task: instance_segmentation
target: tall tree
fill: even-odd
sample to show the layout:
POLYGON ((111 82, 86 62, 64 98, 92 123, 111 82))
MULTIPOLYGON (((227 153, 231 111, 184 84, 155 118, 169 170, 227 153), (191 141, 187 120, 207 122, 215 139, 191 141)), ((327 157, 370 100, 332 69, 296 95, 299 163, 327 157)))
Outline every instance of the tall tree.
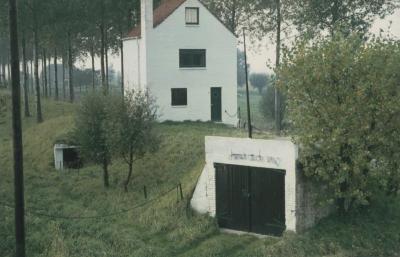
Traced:
POLYGON ((44 95, 47 99, 48 95, 48 79, 47 64, 47 60, 46 51, 44 48, 43 52, 42 65, 42 75, 44 83, 43 86, 44 95))
POLYGON ((23 64, 22 62, 23 68, 23 76, 24 80, 23 84, 24 92, 24 111, 25 117, 30 117, 29 102, 29 98, 28 94, 29 90, 28 79, 27 63, 26 46, 26 40, 23 32, 22 42, 22 46, 23 64))
POLYGON ((16 0, 9 0, 9 24, 11 61, 12 83, 12 116, 13 138, 14 176, 15 198, 15 228, 16 250, 16 257, 25 257, 25 230, 24 197, 23 159, 22 130, 21 115, 20 69, 18 35, 17 16, 17 5, 16 0))
POLYGON ((383 17, 388 14, 391 13, 398 4, 398 0, 334 0, 330 1, 310 0, 298 0, 292 2, 292 18, 298 29, 303 32, 308 32, 311 37, 315 34, 326 31, 333 35, 335 31, 339 31, 344 34, 348 34, 353 31, 364 33, 366 33, 377 16, 383 17))
POLYGON ((58 81, 58 63, 57 58, 58 60, 57 52, 57 48, 54 48, 54 78, 55 94, 55 100, 59 100, 59 96, 58 81))
POLYGON ((34 49, 34 73, 36 89, 36 106, 37 122, 39 123, 43 122, 43 119, 41 103, 41 94, 39 78, 39 15, 38 13, 40 9, 39 2, 38 0, 31 0, 26 3, 31 11, 32 18, 33 24, 34 49))
POLYGON ((254 1, 238 0, 203 0, 204 4, 218 17, 219 17, 224 24, 233 32, 237 34, 241 31, 243 26, 248 26, 250 25, 249 21, 251 20, 250 18, 255 10, 254 7, 254 1))

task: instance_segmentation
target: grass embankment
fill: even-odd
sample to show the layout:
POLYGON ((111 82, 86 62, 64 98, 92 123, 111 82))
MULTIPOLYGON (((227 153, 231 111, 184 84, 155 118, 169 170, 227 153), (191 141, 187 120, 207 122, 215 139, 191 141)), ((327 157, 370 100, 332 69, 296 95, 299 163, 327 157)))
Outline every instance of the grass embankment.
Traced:
MULTIPOLYGON (((204 216, 186 215, 186 201, 177 202, 177 193, 173 191, 158 200, 138 209, 115 216, 98 219, 51 219, 28 213, 26 217, 27 241, 27 256, 59 257, 104 256, 110 257, 135 256, 141 257, 150 256, 342 256, 395 256, 400 250, 400 204, 394 200, 377 204, 371 210, 343 219, 334 217, 324 221, 315 228, 302 235, 287 234, 281 238, 258 239, 250 236, 238 236, 221 234, 218 230, 214 219, 204 216)), ((52 168, 52 147, 55 140, 72 129, 75 109, 74 105, 49 101, 44 101, 45 122, 37 126, 34 118, 24 119, 25 185, 26 203, 28 210, 43 212, 56 216, 90 216, 105 215, 134 207, 144 201, 142 189, 145 184, 148 188, 150 200, 182 181, 185 198, 192 189, 203 167, 204 161, 204 135, 245 136, 243 132, 217 125, 203 123, 161 124, 157 127, 162 134, 163 142, 159 151, 137 163, 129 193, 123 191, 121 184, 126 175, 126 166, 120 161, 115 161, 111 168, 111 189, 103 189, 101 168, 94 166, 86 167, 78 172, 74 171, 59 173, 52 168)), ((9 203, 13 201, 13 183, 9 117, 5 117, 0 124, 0 201, 9 203)), ((13 232, 13 210, 0 205, 0 256, 9 257, 13 256, 14 241, 13 232)))
MULTIPOLYGON (((264 115, 261 110, 260 103, 261 105, 262 95, 258 91, 254 90, 250 90, 249 95, 250 105, 252 124, 256 129, 261 130, 274 130, 274 121, 267 119, 264 115)), ((240 117, 242 121, 247 121, 247 108, 246 91, 243 89, 238 89, 238 105, 240 109, 240 117)))

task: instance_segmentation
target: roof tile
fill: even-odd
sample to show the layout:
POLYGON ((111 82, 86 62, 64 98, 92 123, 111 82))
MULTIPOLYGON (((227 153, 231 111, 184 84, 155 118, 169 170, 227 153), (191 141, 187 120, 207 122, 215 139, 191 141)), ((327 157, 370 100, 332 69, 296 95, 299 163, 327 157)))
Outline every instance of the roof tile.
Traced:
MULTIPOLYGON (((186 0, 163 0, 159 6, 154 10, 153 15, 153 26, 154 28, 161 24, 164 20, 170 16, 173 12, 183 4, 186 0)), ((128 33, 128 37, 140 37, 141 35, 141 28, 140 24, 135 27, 128 33)))

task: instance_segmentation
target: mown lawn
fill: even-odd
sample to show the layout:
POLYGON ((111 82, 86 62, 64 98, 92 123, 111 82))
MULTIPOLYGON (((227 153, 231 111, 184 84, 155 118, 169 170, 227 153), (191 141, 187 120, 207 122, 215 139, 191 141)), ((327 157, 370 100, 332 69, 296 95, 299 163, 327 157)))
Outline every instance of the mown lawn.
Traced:
MULTIPOLYGON (((107 190, 102 187, 102 174, 100 168, 90 165, 79 171, 56 172, 52 167, 52 147, 55 140, 73 128, 75 105, 44 100, 44 124, 36 125, 34 118, 24 119, 25 193, 28 212, 26 216, 27 242, 27 256, 69 257, 114 256, 158 256, 162 257, 177 256, 337 256, 400 256, 400 208, 399 199, 392 199, 375 203, 373 207, 353 214, 347 218, 332 217, 323 221, 316 227, 301 235, 287 233, 281 238, 271 238, 260 239, 250 236, 237 236, 220 233, 213 218, 196 215, 187 210, 187 200, 204 165, 204 135, 245 136, 245 132, 223 126, 206 123, 171 123, 158 125, 158 129, 162 135, 162 146, 157 153, 147 156, 136 164, 133 181, 129 193, 125 193, 121 185, 126 175, 126 164, 116 159, 111 168, 111 188, 107 190), (143 186, 147 186, 149 196, 147 205, 113 216, 94 219, 64 219, 70 217, 106 216, 110 213, 120 212, 144 203, 143 186), (181 181, 185 200, 178 202, 177 191, 165 192, 176 186, 181 181), (65 216, 61 219, 41 216, 37 214, 45 214, 49 216, 65 216)), ((10 125, 9 116, 0 119, 0 203, 13 203, 13 181, 11 156, 10 125)), ((13 210, 0 204, 0 257, 13 257, 14 242, 13 231, 13 210)), ((268 138, 269 134, 257 134, 257 137, 268 138)))

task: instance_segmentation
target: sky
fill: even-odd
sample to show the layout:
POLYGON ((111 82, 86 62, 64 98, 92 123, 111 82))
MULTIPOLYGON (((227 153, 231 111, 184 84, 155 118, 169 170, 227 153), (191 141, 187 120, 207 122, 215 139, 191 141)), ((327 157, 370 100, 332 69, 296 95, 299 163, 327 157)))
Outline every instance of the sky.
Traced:
MULTIPOLYGON (((261 41, 258 41, 253 44, 248 45, 248 61, 250 65, 250 72, 257 73, 273 73, 269 66, 273 66, 275 58, 275 44, 266 38, 261 41)), ((374 34, 378 36, 382 29, 384 34, 389 33, 396 39, 400 39, 400 10, 397 10, 393 15, 388 16, 384 19, 377 19, 372 26, 371 31, 374 34)), ((117 71, 120 71, 121 66, 119 56, 113 56, 109 58, 109 62, 110 66, 117 71)), ((78 67, 83 68, 91 68, 90 58, 78 61, 78 67)), ((96 58, 95 65, 96 69, 100 69, 100 62, 99 58, 96 58)), ((238 48, 243 49, 243 45, 238 45, 238 48)), ((290 44, 290 41, 286 41, 286 43, 290 44)))

